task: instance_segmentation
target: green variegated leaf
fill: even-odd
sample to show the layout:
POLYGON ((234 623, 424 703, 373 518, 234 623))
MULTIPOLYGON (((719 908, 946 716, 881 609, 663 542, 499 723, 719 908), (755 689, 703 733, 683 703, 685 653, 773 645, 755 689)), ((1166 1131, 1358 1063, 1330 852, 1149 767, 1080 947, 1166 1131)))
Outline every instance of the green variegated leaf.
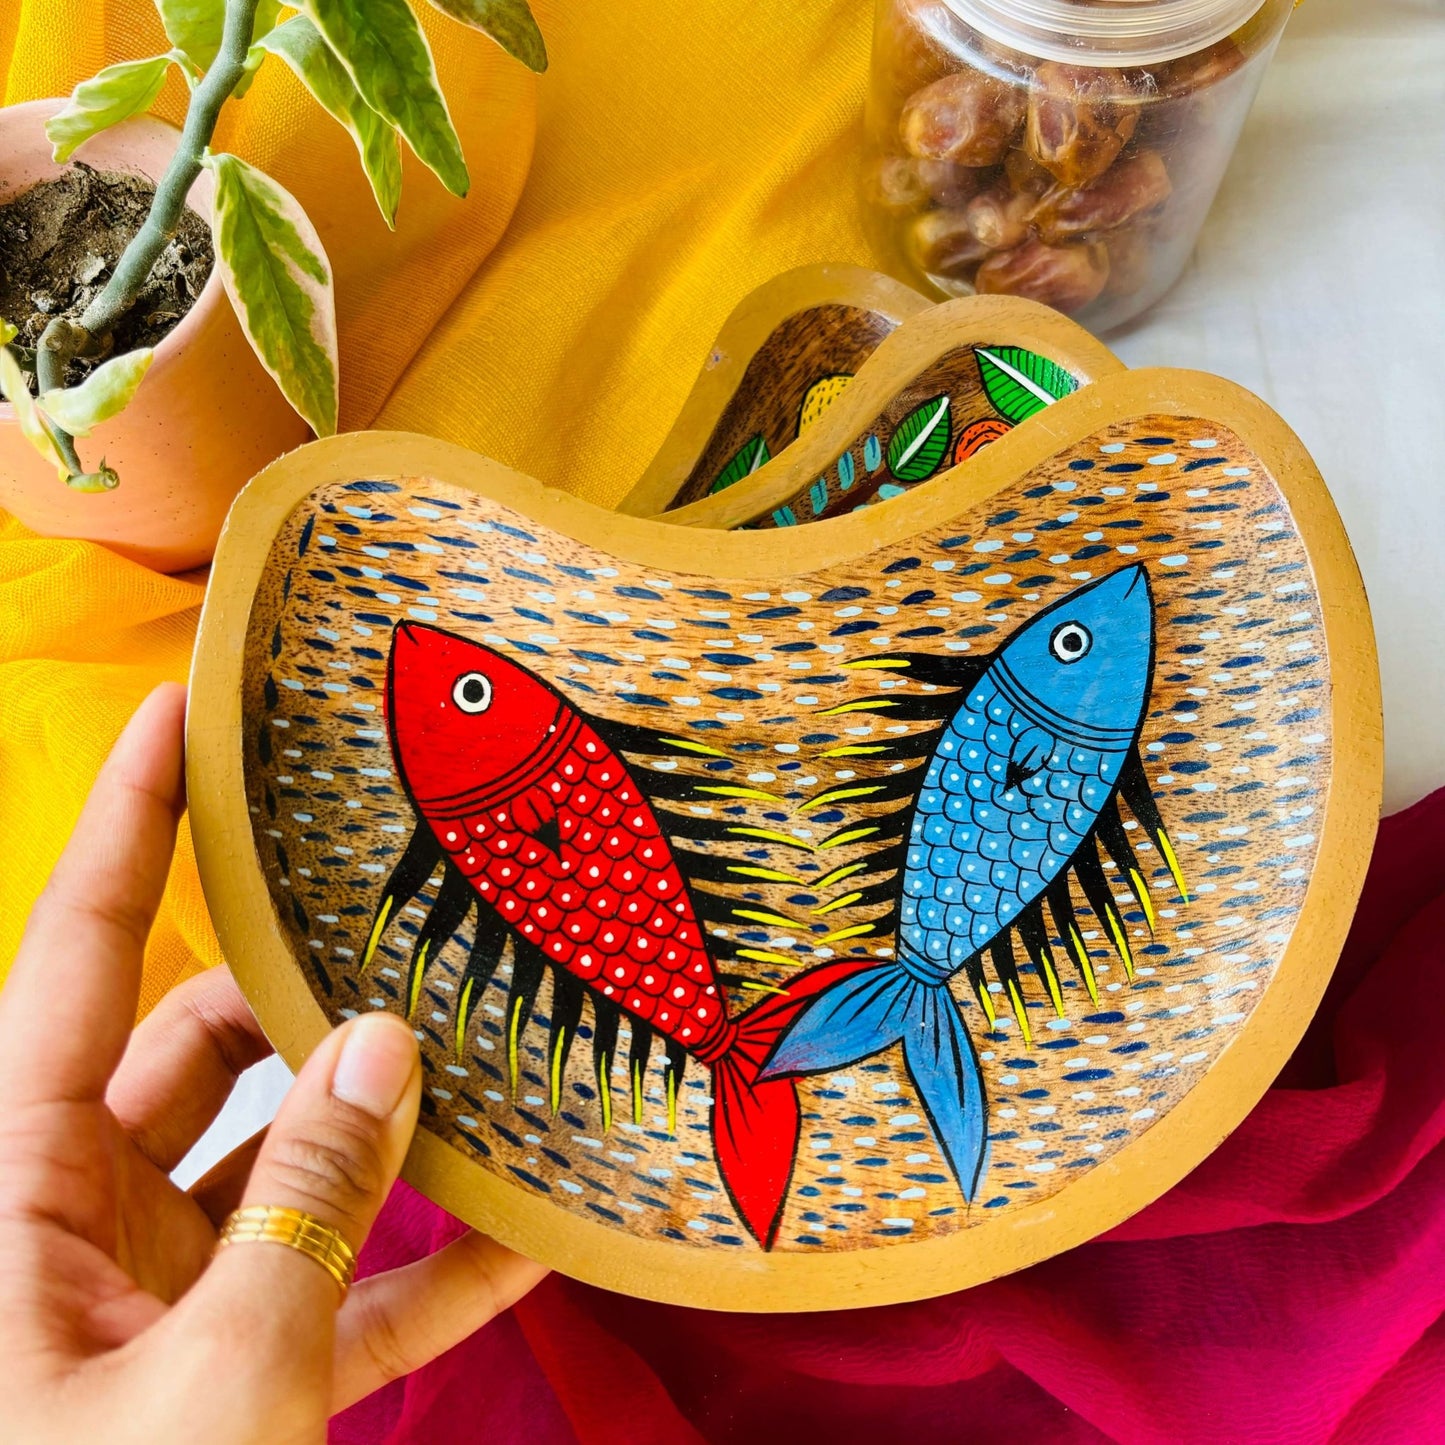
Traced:
POLYGON ((298 7, 309 16, 349 73, 365 102, 398 129, 416 154, 456 196, 466 195, 469 179, 460 144, 437 79, 430 47, 406 0, 302 0, 298 7))
POLYGON ((511 55, 536 73, 546 71, 548 61, 543 37, 526 0, 430 0, 434 7, 462 23, 485 33, 511 55))
POLYGON ((18 329, 8 322, 4 317, 0 317, 0 347, 6 346, 18 336, 18 329))
POLYGON ((710 489, 713 494, 726 490, 740 480, 756 471, 771 459, 765 437, 760 434, 751 437, 718 474, 710 489))
POLYGON ((389 226, 394 226, 402 181, 400 149, 394 128, 363 100, 352 80, 309 19, 299 15, 274 30, 257 43, 264 49, 282 56, 320 105, 349 131, 355 141, 378 204, 389 226))
POLYGON ((1057 363, 1035 353, 1017 347, 979 348, 976 355, 984 388, 990 401, 1003 418, 1016 425, 1078 389, 1080 382, 1057 363))
POLYGON ((49 390, 39 398, 39 407, 50 420, 72 436, 88 436, 95 427, 119 413, 130 402, 153 361, 153 351, 147 347, 106 360, 76 386, 49 390))
POLYGON ((46 461, 56 466, 62 478, 68 475, 68 469, 35 404, 18 361, 8 348, 0 346, 0 394, 12 406, 22 435, 46 461))
POLYGON ((66 162, 77 148, 94 135, 124 120, 148 110, 160 92, 172 59, 168 54, 111 65, 77 86, 65 107, 46 123, 46 134, 53 147, 54 160, 59 164, 66 162))
POLYGON ((331 267, 313 226, 293 197, 269 177, 234 156, 222 154, 206 160, 216 177, 213 224, 216 255, 224 284, 254 350, 291 404, 320 437, 336 430, 338 395, 338 357, 331 267))
POLYGON ((222 42, 225 17, 225 0, 154 0, 167 36, 175 47, 181 50, 203 71, 213 64, 222 42))
POLYGON ((887 450, 888 467, 893 476, 902 481, 919 482, 933 475, 946 454, 950 437, 950 421, 951 399, 946 393, 927 400, 904 417, 890 439, 887 450))

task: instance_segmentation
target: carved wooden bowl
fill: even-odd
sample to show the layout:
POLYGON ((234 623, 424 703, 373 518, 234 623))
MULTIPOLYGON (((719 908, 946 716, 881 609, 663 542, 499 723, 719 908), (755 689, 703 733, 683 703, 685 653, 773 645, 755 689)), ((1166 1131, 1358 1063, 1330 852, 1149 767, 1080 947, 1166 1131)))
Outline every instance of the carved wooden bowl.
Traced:
MULTIPOLYGON (((947 306, 913 316, 853 357, 854 377, 801 437, 767 436, 772 460, 662 520, 608 513, 454 447, 401 433, 345 436, 305 447, 261 473, 238 502, 221 542, 198 643, 190 721, 189 785, 198 860, 226 955, 279 1051, 294 1066, 339 1019, 382 1007, 411 1017, 423 1046, 425 1107, 406 1177, 456 1214, 570 1275, 638 1295, 724 1309, 813 1310, 929 1296, 1019 1268, 1111 1228, 1194 1167, 1258 1100, 1302 1033, 1339 953, 1370 849, 1381 787, 1378 683, 1367 607, 1347 541, 1322 481, 1296 437, 1258 400, 1221 380, 1175 371, 1126 372, 1096 347, 998 310, 945 336, 947 306), (1004 391, 979 350, 1060 393, 951 466, 975 409, 1004 391), (729 531, 788 505, 824 476, 824 521, 729 531), (835 508, 846 452, 858 487, 883 471, 909 490, 835 508)), ((762 325, 634 509, 654 510, 731 464, 736 436, 763 413, 727 405, 777 327, 762 325)))

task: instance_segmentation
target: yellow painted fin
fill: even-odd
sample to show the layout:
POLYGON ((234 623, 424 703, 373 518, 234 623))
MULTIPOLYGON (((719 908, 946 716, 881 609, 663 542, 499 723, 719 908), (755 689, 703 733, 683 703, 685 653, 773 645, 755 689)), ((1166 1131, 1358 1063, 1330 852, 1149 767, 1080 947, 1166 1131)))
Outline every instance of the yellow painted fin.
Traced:
POLYGON ((760 910, 734 908, 731 912, 732 916, 743 920, 781 927, 796 931, 806 931, 807 925, 778 914, 760 910))
POLYGON ((807 885, 817 891, 821 891, 846 878, 857 872, 864 871, 868 865, 863 862, 856 862, 841 867, 829 873, 814 883, 807 885))
POLYGON ((1156 931, 1156 914, 1147 884, 1138 869, 1130 867, 1128 873, 1131 889, 1144 914, 1151 933, 1156 931))
POLYGON ((1032 1047, 1032 1034, 1025 1006, 1016 982, 1011 977, 1006 985, 1016 1020, 1019 1026, 1026 1046, 1032 1047))
POLYGON ((408 997, 407 1016, 409 1020, 414 1014, 418 1004, 430 947, 430 940, 423 940, 412 962, 408 985, 408 997))
POLYGON ((991 1029, 996 1025, 996 1014, 986 982, 981 982, 975 985, 975 994, 991 1029))
POLYGON ((860 892, 852 892, 810 911, 815 916, 822 916, 847 906, 861 899, 864 895, 860 892))
POLYGON ((612 1104, 610 1078, 611 1059, 604 1053, 598 1056, 597 1067, 597 1080, 602 1116, 604 1133, 609 1132, 612 1124, 612 1104))
POLYGON ((1169 837, 1161 825, 1158 840, 1160 848, 1171 874, 1185 904, 1191 901, 1186 881, 1169 837))
POLYGON ((1106 922, 1113 939, 1117 951, 1124 965, 1128 979, 1132 982, 1135 977, 1135 967, 1132 953, 1125 930, 1125 925, 1111 901, 1106 910, 1106 922))
POLYGON ((549 1091, 551 1114, 556 1117, 560 1108, 560 1097, 562 1078, 562 1063, 568 1042, 569 1030, 565 1026, 558 1028, 554 1037, 549 1070, 549 1091))
POLYGON ((633 1122, 639 1126, 643 1123, 644 1111, 643 1070, 641 1061, 633 1059, 631 1073, 631 1090, 633 1122))
POLYGON ((1071 953, 1082 974, 1092 1002, 1096 1005, 1099 1001, 1097 979, 1087 948, 1075 927, 1070 926, 1069 937, 1072 944, 1071 953))
POLYGON ((475 982, 474 978, 469 977, 464 982, 456 1007, 455 1034, 455 1048, 457 1063, 461 1062, 465 1054, 466 1034, 468 1025, 470 1000, 475 982))
POLYGON ((373 924, 364 953, 362 967, 363 972, 370 966, 381 938, 384 933, 394 902, 394 896, 388 893, 383 899, 373 924))
POLYGON ((875 925, 871 922, 866 922, 831 932, 823 936, 820 942, 826 944, 873 933, 875 925))
POLYGON ((520 1020, 525 1000, 520 996, 514 999, 508 1026, 507 1044, 509 1075, 513 1096, 517 1092, 519 1072, 518 1053, 518 1037, 520 1020))

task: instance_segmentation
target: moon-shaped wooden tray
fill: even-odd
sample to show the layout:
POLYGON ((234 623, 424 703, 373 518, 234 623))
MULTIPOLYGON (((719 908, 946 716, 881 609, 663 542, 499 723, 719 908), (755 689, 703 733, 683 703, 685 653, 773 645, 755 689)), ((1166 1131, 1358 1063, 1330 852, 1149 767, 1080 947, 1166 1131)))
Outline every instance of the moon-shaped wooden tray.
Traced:
POLYGON ((723 327, 677 420, 645 474, 619 506, 628 515, 664 514, 679 524, 728 528, 789 526, 847 513, 893 496, 976 453, 1017 424, 1083 385, 1124 369, 1120 362, 1085 330, 1048 308, 1014 298, 970 297, 935 306, 889 277, 850 266, 822 265, 786 273, 746 297, 723 327))
MULTIPOLYGON (((1099 375, 898 498, 801 526, 730 532, 607 513, 447 444, 395 433, 341 437, 304 448, 261 473, 236 504, 218 553, 198 642, 189 727, 189 786, 198 861, 226 955, 279 1051, 294 1066, 339 1019, 380 1007, 411 1017, 424 1048, 425 1109, 406 1175, 445 1207, 567 1274, 638 1295, 726 1309, 826 1309, 933 1295, 1021 1267, 1110 1228, 1192 1169, 1254 1104, 1303 1032, 1338 955, 1369 854, 1381 787, 1378 684, 1367 608, 1349 547, 1322 481, 1298 440, 1259 400, 1217 378, 1153 370, 1099 375)), ((881 345, 817 426, 835 457, 915 381, 912 358, 874 395, 862 387, 881 345)))

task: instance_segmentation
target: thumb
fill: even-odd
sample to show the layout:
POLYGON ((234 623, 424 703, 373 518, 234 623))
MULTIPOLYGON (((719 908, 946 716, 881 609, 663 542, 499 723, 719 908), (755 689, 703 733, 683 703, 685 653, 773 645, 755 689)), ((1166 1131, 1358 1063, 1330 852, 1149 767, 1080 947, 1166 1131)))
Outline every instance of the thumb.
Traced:
MULTIPOLYGON (((280 1206, 305 1211, 338 1231, 354 1251, 359 1252, 405 1157, 418 1115, 422 1073, 416 1039, 411 1027, 395 1016, 379 1012, 350 1021, 326 1037, 298 1075, 269 1130, 245 1190, 241 1206, 280 1206)), ((167 1320, 186 1332, 197 1331, 225 1347, 233 1369, 242 1362, 255 1368, 270 1393, 281 1380, 316 1401, 323 1420, 330 1403, 335 1313, 343 1295, 334 1278, 315 1260, 281 1243, 261 1242, 223 1247, 200 1281, 167 1320)))

